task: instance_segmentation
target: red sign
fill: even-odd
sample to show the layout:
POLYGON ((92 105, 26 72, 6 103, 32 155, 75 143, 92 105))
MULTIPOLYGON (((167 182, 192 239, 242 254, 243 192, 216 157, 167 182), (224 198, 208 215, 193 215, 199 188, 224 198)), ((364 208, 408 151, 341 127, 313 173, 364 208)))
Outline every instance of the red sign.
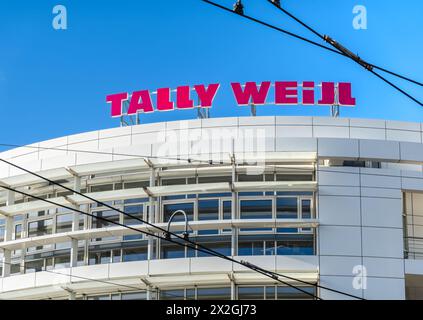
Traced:
MULTIPOLYGON (((345 83, 323 82, 318 85, 311 81, 307 81, 300 83, 296 81, 277 81, 273 83, 268 80, 259 84, 255 82, 248 82, 244 84, 238 83, 231 83, 231 86, 237 106, 260 105, 270 104, 281 105, 307 105, 330 106, 334 105, 347 106, 356 106, 356 100, 352 95, 352 88, 351 83, 345 83), (272 87, 274 99, 273 102, 269 102, 268 97, 272 87)), ((141 113, 150 113, 156 111, 171 111, 177 109, 193 109, 194 107, 209 108, 213 106, 213 101, 217 94, 220 87, 219 83, 207 85, 181 86, 174 90, 170 88, 161 88, 154 92, 147 90, 134 91, 130 96, 128 92, 109 95, 106 97, 106 101, 111 104, 111 113, 112 117, 118 117, 123 115, 123 106, 124 102, 128 102, 129 106, 125 114, 130 115, 141 113), (154 94, 156 97, 154 106, 152 97, 154 94), (194 100, 194 95, 198 98, 194 100)))

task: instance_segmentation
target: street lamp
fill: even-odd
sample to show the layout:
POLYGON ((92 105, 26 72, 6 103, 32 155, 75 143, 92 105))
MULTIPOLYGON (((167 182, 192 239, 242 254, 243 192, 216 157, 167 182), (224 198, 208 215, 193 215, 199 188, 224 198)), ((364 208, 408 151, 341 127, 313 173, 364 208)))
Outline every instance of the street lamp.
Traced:
POLYGON ((183 238, 186 240, 187 240, 189 236, 188 231, 188 221, 187 214, 182 210, 176 210, 171 216, 168 222, 167 228, 167 232, 165 233, 165 237, 166 239, 170 239, 171 238, 170 233, 170 226, 174 218, 177 214, 181 214, 184 216, 185 222, 185 230, 183 234, 183 238))

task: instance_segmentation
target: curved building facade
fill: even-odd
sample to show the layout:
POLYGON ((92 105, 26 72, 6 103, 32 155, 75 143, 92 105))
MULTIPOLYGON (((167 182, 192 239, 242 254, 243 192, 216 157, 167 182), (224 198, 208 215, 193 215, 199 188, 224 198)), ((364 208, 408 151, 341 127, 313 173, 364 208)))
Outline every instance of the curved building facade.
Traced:
MULTIPOLYGON (((179 209, 187 214, 189 239, 224 254, 308 283, 308 285, 286 278, 281 279, 323 299, 346 299, 350 297, 318 287, 323 286, 367 299, 418 299, 423 297, 423 221, 423 133, 421 124, 378 120, 313 117, 282 117, 276 116, 202 119, 138 125, 84 133, 46 141, 0 153, 1 158, 163 228, 167 228, 169 219, 179 209)), ((309 295, 229 261, 144 235, 136 230, 163 234, 154 228, 12 166, 0 163, 0 184, 50 201, 50 203, 0 188, 0 238, 1 260, 0 299, 309 299, 309 295), (129 225, 132 229, 114 225, 102 218, 129 225), (92 215, 87 216, 68 209, 74 208, 92 215)), ((184 215, 178 214, 170 225, 171 232, 185 232, 184 215)))

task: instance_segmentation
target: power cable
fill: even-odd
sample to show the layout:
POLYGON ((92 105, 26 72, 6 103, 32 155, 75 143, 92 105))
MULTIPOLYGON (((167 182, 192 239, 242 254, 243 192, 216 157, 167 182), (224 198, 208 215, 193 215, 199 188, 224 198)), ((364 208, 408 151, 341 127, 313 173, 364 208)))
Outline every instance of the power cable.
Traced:
MULTIPOLYGON (((161 237, 158 235, 139 230, 134 228, 102 217, 98 217, 82 211, 52 202, 52 201, 28 194, 24 192, 16 190, 7 186, 2 186, 3 188, 23 194, 27 196, 65 208, 69 210, 79 212, 85 215, 91 216, 101 220, 110 222, 117 225, 158 238, 166 240, 201 252, 225 259, 234 263, 241 265, 264 275, 303 292, 309 294, 309 293, 290 284, 279 279, 278 275, 245 261, 238 261, 228 257, 216 251, 194 242, 188 238, 179 236, 179 235, 164 229, 137 217, 120 210, 86 195, 69 188, 29 170, 17 165, 3 159, 0 159, 1 161, 49 182, 49 183, 57 185, 76 194, 80 195, 100 205, 107 207, 112 210, 120 213, 162 231, 167 236, 161 237), (189 243, 189 245, 172 240, 170 234, 181 240, 189 243)), ((309 283, 307 284, 316 286, 316 284, 309 283)), ((332 289, 324 287, 327 291, 332 289)), ((363 299, 358 297, 353 296, 358 299, 363 299)), ((346 293, 344 294, 346 295, 352 296, 346 293)), ((296 279, 291 277, 290 279, 296 279)))
MULTIPOLYGON (((221 254, 218 252, 207 248, 186 238, 183 238, 176 234, 171 232, 165 231, 165 234, 170 234, 189 243, 189 244, 176 241, 169 237, 162 237, 156 234, 141 230, 135 228, 103 217, 90 214, 68 206, 59 204, 49 200, 14 189, 4 185, 0 185, 1 188, 27 196, 68 210, 76 212, 107 222, 132 230, 136 232, 140 233, 176 244, 181 246, 190 248, 194 250, 202 252, 209 255, 222 258, 245 267, 279 282, 285 285, 293 288, 313 297, 314 298, 321 299, 321 298, 280 279, 279 277, 261 268, 254 269, 253 264, 242 262, 236 260, 221 254)), ((113 210, 129 216, 144 223, 143 220, 112 207, 108 207, 113 210)), ((165 230, 159 227, 149 223, 148 224, 159 230, 165 230)), ((96 203, 106 206, 106 204, 99 201, 96 203)))
MULTIPOLYGON (((300 24, 313 33, 324 41, 330 43, 326 37, 322 34, 318 32, 310 26, 289 12, 285 9, 279 4, 274 2, 274 0, 266 0, 273 5, 278 9, 293 19, 300 24)), ((366 63, 373 68, 375 68, 395 76, 402 79, 413 83, 420 86, 423 86, 423 83, 417 81, 410 78, 391 71, 373 64, 369 63, 366 63)))
MULTIPOLYGON (((266 0, 274 6, 279 10, 290 17, 323 40, 328 43, 341 52, 346 56, 357 63, 395 89, 415 102, 423 106, 423 103, 418 100, 379 74, 373 71, 374 65, 370 64, 363 60, 357 55, 353 53, 349 50, 328 36, 325 36, 321 34, 304 22, 289 12, 281 6, 270 0, 266 0)), ((405 77, 401 76, 401 78, 419 85, 423 87, 423 84, 405 77)), ((398 76, 396 73, 390 72, 388 73, 398 76)), ((382 69, 386 71, 386 69, 382 69)))
MULTIPOLYGON (((333 49, 301 36, 295 34, 286 30, 282 29, 270 24, 255 18, 244 14, 240 14, 235 12, 229 8, 216 3, 209 0, 200 0, 202 1, 224 10, 245 18, 252 21, 265 26, 283 33, 314 45, 327 50, 344 56, 349 58, 368 69, 377 67, 377 68, 390 74, 401 78, 405 80, 410 81, 418 85, 423 86, 423 84, 414 80, 412 80, 404 76, 402 76, 394 72, 388 71, 387 69, 378 67, 364 61, 355 55, 351 56, 348 52, 350 51, 338 51, 342 48, 344 48, 332 39, 331 44, 338 49, 338 50, 333 49)), ((415 102, 421 106, 423 106, 423 103, 418 100, 395 85, 391 82, 375 72, 371 72, 379 78, 389 85, 415 102)), ((325 40, 325 41, 330 43, 329 40, 325 40)), ((314 31, 310 26, 309 28, 314 31)))

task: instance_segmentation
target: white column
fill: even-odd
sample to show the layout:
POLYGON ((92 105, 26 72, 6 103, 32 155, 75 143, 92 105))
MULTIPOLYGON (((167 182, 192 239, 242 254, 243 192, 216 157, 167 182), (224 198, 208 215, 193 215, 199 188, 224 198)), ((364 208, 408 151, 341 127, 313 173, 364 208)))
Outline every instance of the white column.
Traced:
MULTIPOLYGON (((156 219, 155 218, 156 211, 155 204, 155 198, 150 196, 149 199, 149 207, 148 222, 151 223, 155 223, 156 219)), ((151 236, 148 236, 148 260, 152 260, 154 256, 154 242, 155 238, 151 236)), ((150 178, 150 187, 154 187, 155 185, 155 169, 151 167, 150 178)), ((151 288, 150 286, 147 287, 146 296, 147 300, 151 300, 152 299, 152 295, 151 288)))
POLYGON ((69 291, 69 300, 76 300, 76 293, 73 291, 69 291))
MULTIPOLYGON (((78 256, 78 240, 76 239, 72 239, 71 244, 71 248, 70 265, 71 267, 75 267, 77 266, 78 256)), ((80 213, 73 211, 72 231, 77 231, 79 228, 79 221, 80 213)), ((74 188, 75 192, 80 192, 81 188, 81 178, 75 175, 74 180, 74 188)), ((79 210, 80 206, 75 205, 71 207, 75 208, 73 209, 79 210)))
MULTIPOLYGON (((4 249, 3 251, 4 257, 3 255, 2 272, 2 277, 6 277, 10 275, 11 264, 11 250, 8 250, 4 249)), ((5 229, 4 240, 5 242, 10 241, 12 240, 13 228, 13 224, 14 222, 13 217, 7 216, 9 217, 5 217, 5 229)), ((15 193, 9 190, 7 192, 7 199, 6 204, 7 206, 12 205, 15 203, 15 193)))
POLYGON ((231 283, 231 300, 236 300, 237 297, 236 292, 236 286, 233 276, 233 275, 232 273, 230 277, 231 283))
MULTIPOLYGON (((238 247, 238 229, 233 227, 232 227, 231 248, 231 253, 232 257, 237 255, 238 247)), ((236 192, 232 191, 231 212, 231 219, 233 220, 238 218, 237 211, 237 196, 236 192)), ((236 170, 235 157, 233 154, 232 174, 232 183, 236 183, 236 170)))

